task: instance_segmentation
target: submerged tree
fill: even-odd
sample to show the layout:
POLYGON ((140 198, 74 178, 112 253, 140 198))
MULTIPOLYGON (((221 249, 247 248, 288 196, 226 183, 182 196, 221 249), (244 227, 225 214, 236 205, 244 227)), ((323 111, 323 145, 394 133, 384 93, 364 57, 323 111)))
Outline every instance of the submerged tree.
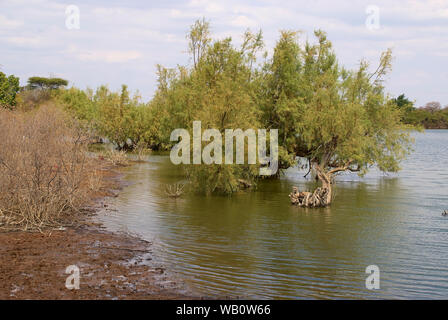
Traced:
POLYGON ((299 192, 296 188, 290 196, 293 203, 303 206, 317 207, 329 205, 333 199, 332 186, 334 176, 344 171, 357 172, 362 176, 373 164, 383 171, 395 172, 399 170, 399 163, 410 151, 411 140, 406 126, 401 123, 401 111, 394 102, 389 99, 384 91, 383 79, 391 67, 391 50, 382 53, 378 67, 373 73, 369 73, 369 64, 362 60, 357 70, 348 70, 339 66, 331 44, 323 31, 316 31, 317 44, 306 43, 303 49, 299 46, 297 33, 285 31, 281 33, 281 37, 276 46, 272 60, 266 65, 263 77, 264 86, 260 93, 260 99, 265 120, 268 126, 279 129, 279 143, 291 157, 304 157, 322 185, 313 192, 299 192))
MULTIPOLYGON (((154 118, 163 143, 169 143, 171 131, 178 128, 185 128, 192 134, 193 121, 201 121, 201 131, 208 129, 215 129, 216 135, 208 137, 208 142, 202 141, 203 146, 213 143, 218 135, 224 135, 225 129, 256 129, 260 127, 252 77, 254 73, 253 66, 255 59, 256 53, 262 46, 262 38, 261 33, 254 34, 246 32, 243 39, 243 45, 239 47, 234 46, 231 37, 214 41, 210 39, 209 24, 203 20, 199 20, 192 27, 187 37, 193 61, 192 67, 180 67, 173 69, 158 68, 159 86, 151 105, 155 114, 154 118)), ((241 186, 241 181, 247 182, 246 185, 251 185, 256 177, 258 171, 256 165, 214 163, 209 164, 187 165, 183 168, 194 189, 203 193, 231 193, 237 191, 241 186)), ((212 151, 214 157, 219 155, 212 151)))

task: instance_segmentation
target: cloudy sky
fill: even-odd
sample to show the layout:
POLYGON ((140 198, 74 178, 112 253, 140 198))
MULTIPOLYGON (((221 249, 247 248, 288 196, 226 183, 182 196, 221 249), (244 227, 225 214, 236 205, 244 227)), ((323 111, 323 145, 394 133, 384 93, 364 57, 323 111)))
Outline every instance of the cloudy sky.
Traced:
POLYGON ((139 90, 144 98, 149 100, 156 86, 155 64, 161 64, 168 67, 191 63, 186 52, 187 45, 185 35, 190 25, 198 18, 204 17, 211 22, 212 32, 217 39, 231 35, 236 44, 241 43, 241 34, 248 28, 254 31, 262 28, 267 49, 272 50, 281 29, 302 30, 302 40, 312 39, 312 30, 319 28, 325 30, 333 43, 341 64, 350 67, 356 67, 362 57, 370 61, 375 65, 382 50, 392 47, 395 59, 392 72, 387 83, 389 92, 393 95, 404 93, 420 106, 429 101, 439 101, 444 105, 448 105, 448 0, 399 0, 340 1, 328 0, 302 1, 241 0, 213 1, 205 0, 169 1, 75 1, 66 2, 53 0, 0 0, 0 71, 19 76, 23 85, 30 76, 56 76, 68 79, 71 84, 83 88, 107 84, 113 89, 118 89, 122 83, 128 84, 131 90, 139 90), (78 6, 80 14, 80 29, 70 29, 66 27, 67 17, 66 10, 69 5, 78 6))

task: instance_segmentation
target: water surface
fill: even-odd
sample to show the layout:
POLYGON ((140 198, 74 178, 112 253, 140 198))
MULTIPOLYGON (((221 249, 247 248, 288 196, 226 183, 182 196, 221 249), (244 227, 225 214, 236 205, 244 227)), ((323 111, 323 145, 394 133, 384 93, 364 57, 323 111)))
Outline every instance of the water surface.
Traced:
POLYGON ((339 177, 335 187, 336 197, 331 207, 322 209, 308 209, 291 206, 288 197, 292 187, 311 188, 314 182, 303 178, 304 172, 292 167, 281 180, 260 182, 256 191, 239 193, 231 197, 187 195, 174 200, 164 194, 164 185, 183 180, 181 170, 170 163, 168 156, 150 155, 147 162, 124 168, 125 179, 132 183, 110 202, 117 211, 100 217, 106 226, 115 230, 125 230, 135 233, 154 243, 153 250, 154 260, 162 264, 181 278, 192 291, 203 296, 223 296, 249 298, 311 299, 316 298, 385 298, 448 299, 448 218, 441 215, 442 209, 448 209, 448 130, 428 130, 424 133, 416 133, 415 151, 403 164, 403 169, 399 174, 385 175, 374 170, 362 179, 355 174, 344 174, 339 177), (367 265, 376 265, 380 268, 381 290, 367 290, 365 286, 367 265))

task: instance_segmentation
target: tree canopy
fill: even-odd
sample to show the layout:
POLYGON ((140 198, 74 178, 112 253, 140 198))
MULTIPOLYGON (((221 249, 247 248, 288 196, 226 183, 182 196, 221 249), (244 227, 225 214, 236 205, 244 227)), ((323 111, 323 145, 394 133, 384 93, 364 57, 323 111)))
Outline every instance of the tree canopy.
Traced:
MULTIPOLYGON (((401 120, 408 110, 413 110, 412 103, 403 95, 393 99, 386 92, 384 80, 391 68, 392 54, 390 49, 381 54, 378 65, 373 68, 366 60, 361 60, 357 69, 347 69, 340 64, 324 31, 316 30, 313 41, 300 41, 298 32, 287 30, 281 32, 271 57, 262 52, 264 45, 261 31, 256 33, 244 32, 241 46, 235 45, 231 38, 213 39, 207 21, 203 19, 196 21, 187 34, 191 64, 172 68, 157 66, 158 87, 152 100, 146 105, 130 97, 126 87, 119 93, 110 92, 106 87, 101 87, 94 93, 82 94, 71 88, 60 95, 65 104, 94 125, 94 129, 113 140, 121 149, 143 143, 154 149, 168 149, 179 141, 171 141, 171 131, 180 128, 187 129, 192 137, 193 121, 201 121, 201 130, 214 129, 222 135, 226 129, 278 129, 279 143, 279 165, 283 169, 296 165, 300 159, 305 159, 310 168, 322 185, 313 192, 293 194, 298 204, 309 206, 326 206, 332 201, 332 186, 335 175, 347 171, 363 175, 374 165, 382 171, 397 172, 402 159, 410 152, 412 140, 409 135, 409 127, 401 120)), ((185 173, 195 190, 206 193, 216 192, 231 193, 249 185, 256 185, 260 164, 245 164, 214 164, 184 165, 185 173)), ((212 136, 202 146, 216 138, 212 136)))
POLYGON ((35 77, 30 77, 28 80, 28 85, 29 89, 57 89, 61 87, 66 86, 68 85, 68 81, 64 79, 58 78, 51 78, 39 77, 33 76, 35 77))
POLYGON ((401 111, 388 97, 384 89, 384 77, 390 69, 392 56, 390 49, 383 53, 378 66, 374 72, 369 73, 369 63, 363 60, 357 70, 348 70, 338 64, 334 51, 324 32, 315 31, 316 44, 305 43, 304 49, 299 46, 297 32, 283 31, 274 51, 273 59, 265 66, 266 72, 263 76, 266 84, 261 91, 265 123, 270 127, 279 127, 280 144, 290 155, 306 158, 322 183, 321 191, 310 196, 309 205, 318 206, 330 204, 332 198, 331 187, 333 176, 338 173, 348 171, 364 174, 371 166, 376 165, 381 171, 399 171, 399 163, 410 151, 411 140, 406 126, 401 123, 401 111))
MULTIPOLYGON (((209 36, 209 24, 204 20, 198 20, 193 26, 187 36, 189 40, 189 48, 194 64, 190 67, 181 66, 176 69, 167 69, 160 66, 158 70, 159 80, 158 90, 151 104, 155 108, 162 139, 168 144, 171 131, 177 128, 184 128, 192 132, 193 121, 202 121, 202 130, 209 129, 216 129, 221 133, 230 128, 246 130, 250 128, 255 129, 260 127, 257 108, 254 97, 253 77, 254 71, 251 66, 255 58, 255 54, 262 46, 261 33, 255 34, 248 32, 244 35, 243 44, 240 48, 233 46, 231 37, 213 41, 209 36)), ((257 165, 250 165, 209 164, 205 165, 186 166, 185 171, 195 189, 206 193, 215 192, 231 193, 239 189, 241 180, 247 180, 253 183, 257 174, 257 165)))

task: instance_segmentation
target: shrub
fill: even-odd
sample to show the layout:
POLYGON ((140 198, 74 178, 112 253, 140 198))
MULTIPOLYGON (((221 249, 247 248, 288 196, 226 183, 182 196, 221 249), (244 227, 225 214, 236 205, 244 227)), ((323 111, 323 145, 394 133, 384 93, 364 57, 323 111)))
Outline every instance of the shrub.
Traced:
POLYGON ((16 102, 16 95, 19 90, 19 78, 12 75, 7 77, 4 73, 0 72, 0 107, 11 108, 15 106, 16 102))
POLYGON ((114 149, 104 152, 103 155, 104 159, 111 163, 112 165, 119 166, 126 166, 130 163, 124 150, 119 151, 114 149))
POLYGON ((92 173, 95 169, 86 153, 87 136, 74 123, 69 121, 63 112, 53 107, 45 106, 27 113, 20 113, 0 109, 0 227, 27 230, 42 230, 46 228, 58 226, 78 212, 88 198, 88 192, 96 184, 89 180, 92 173))
POLYGON ((49 101, 51 98, 51 94, 49 90, 30 90, 26 89, 22 91, 17 95, 17 104, 16 109, 20 111, 30 111, 49 101))

